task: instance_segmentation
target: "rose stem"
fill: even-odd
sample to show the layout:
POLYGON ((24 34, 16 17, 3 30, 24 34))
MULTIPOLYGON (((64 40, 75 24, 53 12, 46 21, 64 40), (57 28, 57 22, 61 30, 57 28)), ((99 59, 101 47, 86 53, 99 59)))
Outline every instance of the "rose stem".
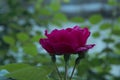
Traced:
POLYGON ((60 79, 61 80, 62 80, 62 78, 58 69, 56 62, 56 57, 57 56, 53 55, 51 57, 52 62, 54 63, 55 67, 56 70, 60 79))
POLYGON ((60 79, 61 80, 62 80, 62 78, 59 71, 56 63, 54 63, 55 67, 56 70, 60 79))
POLYGON ((67 80, 67 63, 69 62, 65 62, 65 80, 67 80))
POLYGON ((68 63, 69 60, 70 56, 71 55, 66 54, 64 55, 65 67, 65 73, 64 80, 67 80, 67 75, 68 65, 67 67, 68 63))
POLYGON ((75 69, 77 65, 78 64, 75 64, 70 77, 70 80, 72 79, 75 69))
POLYGON ((84 55, 80 55, 79 53, 78 58, 76 58, 74 67, 71 74, 70 79, 71 80, 73 76, 76 66, 79 64, 81 59, 84 58, 84 55))

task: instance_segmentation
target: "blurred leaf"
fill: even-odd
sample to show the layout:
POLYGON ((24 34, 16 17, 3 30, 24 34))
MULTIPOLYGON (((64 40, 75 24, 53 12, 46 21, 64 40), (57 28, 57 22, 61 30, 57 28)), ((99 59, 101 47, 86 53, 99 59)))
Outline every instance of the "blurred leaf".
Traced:
MULTIPOLYGON (((37 63, 41 62, 39 63, 44 64, 52 61, 50 60, 52 59, 48 58, 46 55, 42 55, 41 53, 41 55, 34 57, 34 61, 39 62, 37 63)), ((49 57, 50 57, 50 56, 49 55, 49 57)))
POLYGON ((101 25, 100 28, 101 30, 105 30, 111 28, 112 27, 110 23, 105 23, 101 25))
POLYGON ((69 0, 63 0, 65 4, 66 3, 69 3, 71 1, 69 0))
POLYGON ((120 22, 120 17, 118 17, 118 22, 120 22))
POLYGON ((120 29, 113 29, 112 33, 117 36, 120 36, 120 29))
POLYGON ((89 19, 90 23, 92 24, 96 24, 102 21, 102 19, 103 19, 101 15, 97 14, 96 15, 92 15, 89 19))
POLYGON ((21 63, 11 63, 13 64, 9 64, 1 66, 0 65, 0 70, 5 69, 9 71, 9 72, 13 72, 17 70, 22 69, 26 67, 30 67, 30 65, 21 63))
POLYGON ((35 35, 32 39, 33 42, 39 42, 40 37, 41 38, 44 38, 46 36, 39 35, 35 35))
POLYGON ((113 30, 120 30, 120 24, 119 23, 115 23, 117 24, 114 24, 113 30))
POLYGON ((98 70, 96 71, 100 73, 103 72, 103 68, 100 66, 96 66, 95 69, 98 70))
POLYGON ((28 68, 20 69, 11 73, 6 76, 11 77, 17 80, 49 80, 47 76, 49 72, 43 68, 39 67, 41 68, 35 67, 30 67, 28 68))
POLYGON ((110 38, 107 38, 103 39, 104 42, 109 43, 113 43, 114 41, 114 39, 110 38))
POLYGON ((112 64, 120 65, 118 64, 120 64, 119 60, 120 58, 118 57, 119 58, 113 57, 109 57, 107 60, 112 64))
POLYGON ((110 71, 111 67, 110 69, 110 66, 105 66, 107 67, 103 66, 97 66, 96 69, 99 73, 104 73, 110 71))
POLYGON ((36 1, 35 10, 39 12, 40 7, 41 9, 41 3, 42 5, 43 0, 38 0, 36 1))
POLYGON ((114 50, 115 54, 116 54, 120 55, 120 49, 119 51, 120 48, 118 48, 114 50))
POLYGON ((95 38, 96 38, 100 37, 100 33, 99 32, 95 32, 91 35, 95 38))
POLYGON ((17 46, 12 46, 10 47, 12 51, 13 50, 15 52, 19 51, 18 50, 17 46))
POLYGON ((24 29, 22 27, 18 27, 19 25, 14 23, 10 23, 9 26, 13 29, 20 30, 24 29))
POLYGON ((8 44, 11 45, 15 45, 15 39, 10 36, 6 36, 8 35, 4 36, 3 37, 3 41, 8 44))
POLYGON ((67 19, 66 15, 62 14, 63 13, 58 13, 54 15, 53 19, 51 24, 58 26, 62 26, 62 23, 64 23, 68 20, 67 19))
POLYGON ((55 70, 53 70, 49 75, 49 77, 53 80, 59 80, 58 77, 58 76, 55 70))
POLYGON ((104 48, 102 52, 109 53, 113 52, 113 49, 106 47, 108 48, 104 48))
POLYGON ((17 39, 22 42, 24 42, 28 40, 29 38, 28 34, 27 34, 23 32, 19 32, 21 33, 17 33, 17 39))
POLYGON ((55 21, 62 22, 66 22, 67 20, 67 19, 66 15, 65 15, 61 13, 57 13, 59 14, 55 14, 54 19, 55 21))
POLYGON ((51 15, 51 11, 50 13, 49 9, 45 8, 43 8, 40 10, 39 11, 40 16, 44 15, 45 16, 50 16, 51 15))
POLYGON ((17 80, 48 80, 47 76, 48 74, 49 72, 50 74, 50 70, 47 70, 43 67, 33 67, 27 64, 19 63, 16 64, 17 63, 11 64, 10 64, 2 66, 0 66, 0 69, 5 69, 9 71, 11 73, 7 74, 7 77, 10 77, 17 80))
POLYGON ((116 4, 116 0, 108 0, 108 4, 112 6, 115 6, 116 4))
POLYGON ((59 10, 60 10, 60 3, 56 2, 58 3, 53 2, 55 3, 51 3, 49 7, 54 11, 52 12, 55 12, 59 10))
POLYGON ((6 55, 7 51, 8 50, 2 50, 4 49, 0 50, 0 57, 4 58, 3 55, 6 55))
POLYGON ((73 22, 83 23, 85 21, 84 18, 80 17, 74 17, 70 20, 73 22))
POLYGON ((119 49, 120 49, 120 42, 116 44, 115 43, 115 47, 119 49))
POLYGON ((35 45, 31 43, 27 43, 23 45, 23 49, 25 53, 33 56, 36 56, 38 53, 37 49, 35 45))
POLYGON ((99 66, 104 62, 103 59, 98 59, 100 58, 96 57, 94 58, 89 62, 92 68, 93 67, 99 66))
POLYGON ((84 75, 86 71, 87 72, 89 68, 88 66, 89 64, 87 60, 85 59, 83 59, 80 63, 78 67, 78 74, 80 75, 84 75))

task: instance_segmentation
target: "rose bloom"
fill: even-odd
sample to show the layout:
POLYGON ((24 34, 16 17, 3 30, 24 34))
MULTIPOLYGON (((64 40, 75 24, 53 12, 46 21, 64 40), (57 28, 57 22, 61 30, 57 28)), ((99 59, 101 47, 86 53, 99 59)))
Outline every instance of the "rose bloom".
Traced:
POLYGON ((74 26, 73 28, 69 28, 58 30, 56 29, 52 31, 52 32, 48 34, 47 29, 45 32, 46 38, 43 38, 39 40, 39 42, 46 51, 51 55, 55 55, 70 54, 79 54, 83 52, 88 50, 89 49, 93 48, 94 44, 87 45, 86 43, 89 36, 90 36, 90 32, 88 28, 81 28, 78 26, 74 26))

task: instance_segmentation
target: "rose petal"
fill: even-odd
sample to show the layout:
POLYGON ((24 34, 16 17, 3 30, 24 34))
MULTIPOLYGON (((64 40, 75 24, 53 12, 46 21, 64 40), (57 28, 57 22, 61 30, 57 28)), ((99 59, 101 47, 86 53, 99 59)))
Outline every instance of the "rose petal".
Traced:
POLYGON ((45 50, 51 54, 53 54, 55 52, 53 48, 50 44, 48 39, 40 39, 39 42, 45 50))
POLYGON ((89 44, 91 45, 86 45, 77 49, 77 52, 87 51, 87 50, 92 48, 96 45, 94 44, 89 44))

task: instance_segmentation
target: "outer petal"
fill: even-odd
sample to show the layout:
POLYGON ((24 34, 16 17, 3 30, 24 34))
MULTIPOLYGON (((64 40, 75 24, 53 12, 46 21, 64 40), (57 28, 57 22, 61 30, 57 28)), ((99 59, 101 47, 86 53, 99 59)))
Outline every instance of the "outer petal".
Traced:
POLYGON ((85 42, 83 42, 85 45, 88 38, 90 35, 90 30, 89 32, 88 28, 84 28, 83 31, 83 41, 85 42))
POLYGON ((86 45, 82 47, 78 48, 76 52, 81 52, 86 51, 94 47, 96 45, 94 44, 89 44, 91 45, 86 45))
POLYGON ((72 28, 75 30, 83 30, 83 29, 79 27, 81 26, 77 26, 77 25, 72 28))
POLYGON ((48 39, 40 39, 39 42, 46 51, 50 54, 54 54, 55 52, 53 48, 53 46, 51 46, 48 39))

